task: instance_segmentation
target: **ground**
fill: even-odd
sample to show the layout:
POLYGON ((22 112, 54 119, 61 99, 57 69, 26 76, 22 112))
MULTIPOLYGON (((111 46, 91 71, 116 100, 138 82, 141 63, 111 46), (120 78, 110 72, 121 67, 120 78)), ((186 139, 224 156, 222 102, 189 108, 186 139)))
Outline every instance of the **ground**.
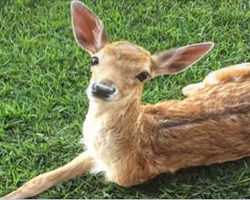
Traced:
MULTIPOLYGON (((68 162, 81 152, 84 148, 79 142, 81 135, 81 129, 88 106, 88 101, 85 93, 90 75, 90 56, 79 47, 74 40, 71 25, 70 0, 9 0, 0 2, 0 196, 12 191, 34 176, 58 167, 68 162)), ((250 0, 173 0, 169 1, 161 0, 152 1, 148 0, 85 0, 84 3, 100 16, 106 26, 112 41, 116 41, 121 39, 130 41, 142 46, 153 52, 184 45, 208 41, 212 41, 216 43, 215 49, 191 68, 179 75, 158 77, 146 84, 143 96, 143 103, 155 103, 164 100, 182 98, 181 89, 188 84, 200 81, 210 72, 228 65, 250 61, 250 0)), ((174 174, 164 174, 141 186, 125 189, 108 182, 100 175, 86 175, 60 185, 36 197, 37 198, 185 198, 250 198, 250 159, 246 158, 238 161, 208 166, 184 169, 174 174)))

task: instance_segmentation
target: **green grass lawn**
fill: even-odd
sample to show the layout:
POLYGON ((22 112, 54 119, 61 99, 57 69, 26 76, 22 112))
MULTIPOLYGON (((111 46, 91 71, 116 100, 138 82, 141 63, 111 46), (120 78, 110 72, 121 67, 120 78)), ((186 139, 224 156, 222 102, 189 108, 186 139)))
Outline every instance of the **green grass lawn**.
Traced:
MULTIPOLYGON (((12 191, 36 175, 56 168, 68 162, 85 149, 79 142, 81 135, 81 129, 88 106, 88 101, 85 93, 90 75, 90 57, 74 41, 71 25, 70 0, 0 0, 0 196, 12 191)), ((154 103, 168 99, 182 98, 181 88, 188 84, 200 81, 210 72, 228 65, 250 61, 250 0, 107 0, 85 0, 84 3, 90 7, 104 22, 110 35, 111 40, 116 41, 121 39, 133 42, 153 52, 184 45, 207 41, 212 41, 216 43, 214 50, 191 68, 179 75, 158 77, 146 84, 143 96, 143 103, 154 103)), ((206 167, 197 167, 184 169, 174 174, 164 174, 141 186, 125 189, 106 181, 102 176, 86 175, 60 185, 38 196, 37 198, 250 198, 250 158, 206 167)))

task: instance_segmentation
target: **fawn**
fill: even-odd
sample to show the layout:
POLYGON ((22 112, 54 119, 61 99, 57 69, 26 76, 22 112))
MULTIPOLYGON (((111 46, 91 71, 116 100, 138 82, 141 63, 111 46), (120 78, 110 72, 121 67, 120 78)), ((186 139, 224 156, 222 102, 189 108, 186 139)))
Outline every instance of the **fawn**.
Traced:
POLYGON ((27 182, 20 188, 2 198, 25 198, 37 195, 55 185, 89 171, 97 173, 102 172, 108 180, 124 187, 128 187, 142 183, 162 173, 172 172, 191 166, 206 165, 239 159, 250 155, 250 63, 241 64, 222 69, 209 74, 203 82, 188 86, 183 89, 183 94, 187 97, 182 100, 173 100, 152 105, 141 105, 141 98, 144 82, 158 75, 179 73, 197 61, 213 48, 213 43, 209 42, 186 46, 168 51, 164 51, 153 55, 139 46, 124 41, 109 43, 108 35, 103 24, 95 14, 79 1, 72 1, 71 5, 73 29, 75 38, 78 44, 92 55, 92 76, 87 92, 89 100, 89 108, 83 128, 84 140, 87 150, 81 154, 69 163, 55 170, 42 174, 27 182))

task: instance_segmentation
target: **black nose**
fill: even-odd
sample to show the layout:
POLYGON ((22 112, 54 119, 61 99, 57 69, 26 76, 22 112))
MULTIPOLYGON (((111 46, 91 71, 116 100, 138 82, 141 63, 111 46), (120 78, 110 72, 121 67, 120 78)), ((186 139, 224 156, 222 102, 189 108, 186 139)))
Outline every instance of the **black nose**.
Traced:
POLYGON ((111 95, 115 93, 116 89, 113 85, 113 84, 109 82, 104 81, 102 82, 97 83, 99 82, 97 82, 92 84, 92 91, 91 89, 93 96, 100 98, 107 98, 111 96, 111 95))

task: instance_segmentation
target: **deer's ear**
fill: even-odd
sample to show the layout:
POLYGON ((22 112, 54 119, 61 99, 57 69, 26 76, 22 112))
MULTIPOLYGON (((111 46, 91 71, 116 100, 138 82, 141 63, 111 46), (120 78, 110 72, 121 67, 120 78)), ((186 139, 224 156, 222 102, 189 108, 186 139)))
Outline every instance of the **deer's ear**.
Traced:
POLYGON ((71 3, 72 23, 74 35, 76 40, 79 45, 92 54, 96 53, 97 52, 104 46, 108 43, 108 36, 106 32, 103 24, 101 20, 89 9, 82 3, 79 1, 72 1, 71 3))
POLYGON ((196 62, 200 59, 213 48, 214 44, 215 43, 209 42, 205 43, 195 44, 191 45, 182 47, 172 50, 161 52, 152 56, 153 66, 152 64, 151 75, 154 76, 160 75, 163 74, 175 74, 180 72, 184 70, 196 62))

